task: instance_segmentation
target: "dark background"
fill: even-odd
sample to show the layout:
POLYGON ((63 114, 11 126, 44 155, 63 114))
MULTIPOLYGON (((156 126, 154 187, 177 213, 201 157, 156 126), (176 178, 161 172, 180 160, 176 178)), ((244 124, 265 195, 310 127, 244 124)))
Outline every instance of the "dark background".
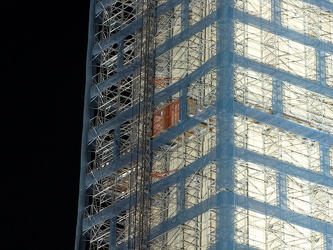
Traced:
POLYGON ((79 181, 80 156, 84 87, 89 5, 89 0, 44 1, 10 0, 1 2, 1 84, 1 132, 2 136, 1 173, 1 249, 54 249, 58 250, 74 249, 79 181))

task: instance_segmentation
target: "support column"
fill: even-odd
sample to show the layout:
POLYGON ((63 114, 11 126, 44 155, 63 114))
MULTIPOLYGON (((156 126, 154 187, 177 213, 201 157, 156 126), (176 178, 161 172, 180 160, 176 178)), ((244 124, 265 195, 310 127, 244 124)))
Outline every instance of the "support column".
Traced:
POLYGON ((181 13, 182 11, 181 23, 182 31, 183 31, 188 28, 189 24, 189 0, 184 0, 182 4, 182 8, 181 13))
POLYGON ((326 176, 330 176, 330 148, 326 145, 322 143, 320 145, 320 169, 322 173, 326 176))
POLYGON ((287 209, 288 204, 287 203, 287 185, 286 174, 282 172, 277 172, 276 181, 278 196, 278 206, 283 209, 287 209))
POLYGON ((328 250, 329 250, 333 249, 333 235, 326 235, 325 238, 325 249, 328 250))
POLYGON ((272 0, 272 6, 271 10, 272 22, 276 24, 281 25, 281 11, 280 0, 272 0))
POLYGON ((188 91, 187 87, 186 87, 181 90, 180 90, 179 107, 179 118, 180 122, 184 122, 187 118, 187 95, 188 91))
POLYGON ((185 180, 181 180, 177 185, 177 205, 178 213, 185 210, 185 180))
MULTIPOLYGON (((179 102, 180 108, 179 119, 182 123, 183 122, 186 120, 187 116, 187 100, 188 88, 186 87, 180 90, 180 104, 179 102)), ((187 29, 189 25, 189 0, 184 0, 182 4, 181 13, 182 14, 181 19, 181 30, 183 31, 187 29)))
POLYGON ((316 72, 316 77, 317 81, 320 85, 327 86, 326 83, 326 61, 325 54, 324 52, 317 49, 316 52, 316 65, 317 63, 316 72))
MULTIPOLYGON (((225 190, 233 193, 234 185, 234 76, 234 46, 233 41, 234 33, 233 10, 233 0, 225 0, 223 1, 217 1, 217 90, 216 115, 217 129, 216 164, 217 170, 216 183, 216 187, 218 191, 225 190)), ((217 199, 217 218, 216 241, 216 249, 234 249, 234 195, 227 196, 223 195, 217 199)))
POLYGON ((272 95, 272 108, 273 114, 279 116, 283 116, 283 91, 282 82, 278 80, 274 79, 273 78, 272 95))
POLYGON ((113 155, 115 160, 119 158, 120 156, 121 139, 120 138, 120 126, 117 126, 114 130, 114 138, 115 136, 114 142, 115 142, 113 155))
POLYGON ((115 249, 116 247, 116 242, 117 234, 116 236, 117 228, 117 216, 115 216, 110 219, 110 227, 109 244, 109 249, 115 249))

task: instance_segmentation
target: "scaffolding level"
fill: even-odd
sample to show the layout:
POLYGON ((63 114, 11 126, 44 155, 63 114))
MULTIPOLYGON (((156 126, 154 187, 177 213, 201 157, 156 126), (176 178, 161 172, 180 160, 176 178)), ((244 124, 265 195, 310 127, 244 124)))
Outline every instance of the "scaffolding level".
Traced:
POLYGON ((119 249, 249 249, 333 250, 333 0, 91 0, 87 65, 87 75, 82 144, 81 173, 76 244, 76 250, 119 249))

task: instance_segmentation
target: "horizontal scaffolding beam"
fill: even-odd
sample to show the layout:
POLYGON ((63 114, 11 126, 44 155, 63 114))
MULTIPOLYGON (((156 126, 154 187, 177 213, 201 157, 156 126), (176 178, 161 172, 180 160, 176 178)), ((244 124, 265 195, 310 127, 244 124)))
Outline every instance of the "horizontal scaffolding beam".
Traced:
POLYGON ((158 17, 165 13, 169 11, 173 8, 179 4, 180 4, 184 1, 182 0, 168 0, 164 3, 163 3, 160 5, 156 7, 156 16, 158 17))
POLYGON ((186 88, 192 83, 198 79, 202 77, 216 67, 216 60, 219 55, 215 56, 214 56, 208 60, 202 65, 192 72, 180 80, 170 85, 166 88, 158 92, 154 95, 154 101, 155 105, 160 103, 161 101, 165 100, 173 95, 178 92, 185 89, 186 88))
POLYGON ((235 198, 235 202, 236 206, 237 206, 263 214, 274 217, 286 222, 290 223, 309 229, 314 230, 321 233, 333 232, 333 224, 332 224, 301 214, 280 208, 281 207, 274 206, 267 203, 263 203, 250 198, 245 197, 240 195, 234 194, 235 198))
POLYGON ((203 30, 210 25, 216 21, 216 11, 213 12, 196 23, 190 26, 178 34, 170 38, 165 42, 158 46, 155 51, 156 57, 157 58, 163 54, 191 37, 197 33, 203 30))
POLYGON ((200 124, 205 122, 205 120, 209 118, 215 114, 215 106, 211 106, 194 116, 190 117, 183 122, 175 126, 168 130, 164 133, 157 137, 152 141, 152 146, 153 150, 169 142, 173 139, 177 137, 186 131, 200 124))
POLYGON ((326 52, 333 53, 333 45, 324 42, 312 37, 303 34, 284 27, 276 23, 267 21, 263 19, 253 16, 241 11, 234 9, 234 16, 235 20, 254 26, 262 30, 265 30, 272 33, 291 40, 326 52))
POLYGON ((327 86, 323 86, 320 82, 314 82, 292 74, 277 69, 250 59, 239 55, 235 55, 234 59, 236 64, 242 67, 251 69, 260 73, 262 73, 270 76, 281 81, 285 81, 289 83, 317 93, 328 97, 333 98, 333 89, 327 86))
POLYGON ((128 36, 139 30, 141 28, 142 28, 143 23, 143 19, 142 18, 138 18, 126 27, 121 30, 117 32, 117 35, 112 36, 102 41, 95 44, 93 48, 92 55, 95 56, 101 52, 102 51, 108 48, 112 45, 119 42, 128 36))
POLYGON ((174 216, 164 221, 157 226, 151 229, 150 232, 149 236, 149 240, 153 240, 153 239, 182 224, 202 214, 210 209, 214 208, 216 205, 216 196, 212 196, 207 199, 188 209, 182 211, 178 213, 174 216))
POLYGON ((140 66, 140 61, 138 60, 136 60, 128 66, 124 67, 123 67, 122 71, 119 72, 119 71, 114 75, 100 83, 91 87, 91 99, 97 98, 96 97, 97 95, 116 84, 123 79, 125 79, 131 75, 137 70, 138 70, 140 66))
POLYGON ((317 6, 333 13, 333 2, 331 2, 327 0, 301 0, 304 2, 317 6))
POLYGON ((107 220, 115 217, 122 212, 127 210, 134 205, 135 205, 136 199, 136 195, 133 195, 118 202, 113 204, 112 206, 109 206, 100 212, 83 220, 82 231, 83 232, 85 232, 94 226, 99 224, 107 220))
POLYGON ((137 153, 137 148, 133 148, 132 152, 130 152, 122 156, 109 164, 98 170, 92 173, 89 173, 86 177, 85 183, 87 188, 91 186, 93 184, 113 174, 123 168, 129 165, 133 159, 133 154, 137 153))
POLYGON ((151 195, 154 195, 182 181, 186 178, 194 174, 194 173, 208 165, 211 162, 215 160, 215 149, 212 149, 210 152, 198 159, 186 166, 180 169, 176 172, 165 177, 163 179, 153 183, 151 187, 152 187, 151 191, 151 195))
POLYGON ((304 180, 308 180, 314 183, 332 188, 333 188, 332 178, 322 173, 315 172, 307 169, 295 166, 291 164, 286 163, 279 160, 268 157, 239 147, 235 147, 235 157, 242 159, 242 160, 265 166, 266 167, 273 169, 279 172, 282 172, 288 175, 298 177, 304 180))
POLYGON ((295 134, 330 146, 333 146, 333 135, 331 134, 307 127, 291 121, 284 119, 281 117, 269 114, 256 109, 253 109, 238 103, 235 103, 235 113, 246 117, 251 118, 265 124, 270 125, 275 127, 295 134))

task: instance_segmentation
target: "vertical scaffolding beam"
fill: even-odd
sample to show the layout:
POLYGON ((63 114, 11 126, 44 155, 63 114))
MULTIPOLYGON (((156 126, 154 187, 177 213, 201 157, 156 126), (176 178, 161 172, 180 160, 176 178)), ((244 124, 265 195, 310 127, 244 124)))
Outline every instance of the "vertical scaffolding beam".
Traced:
MULTIPOLYGON (((233 0, 217 1, 217 56, 217 99, 216 106, 217 128, 217 144, 216 148, 217 174, 217 181, 216 179, 217 190, 226 190, 233 193, 234 187, 234 182, 233 178, 234 174, 234 121, 234 109, 233 105, 234 93, 234 84, 233 77, 234 71, 233 50, 233 0)), ((234 231, 234 202, 232 196, 229 198, 222 196, 222 200, 217 200, 217 222, 218 224, 216 249, 234 249, 234 243, 233 239, 234 231)))

